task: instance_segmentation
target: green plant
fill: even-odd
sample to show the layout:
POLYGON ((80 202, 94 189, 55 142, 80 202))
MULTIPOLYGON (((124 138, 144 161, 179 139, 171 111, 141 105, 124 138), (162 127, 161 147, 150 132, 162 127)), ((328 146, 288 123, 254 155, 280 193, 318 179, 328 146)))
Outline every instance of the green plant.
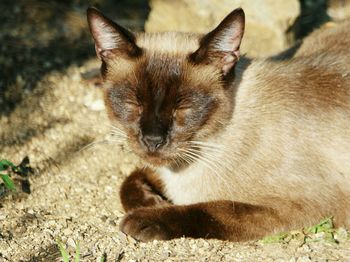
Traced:
POLYGON ((288 237, 289 233, 281 233, 276 235, 264 237, 260 242, 264 244, 275 243, 279 243, 284 242, 287 237, 288 237))
POLYGON ((29 164, 29 157, 27 156, 25 157, 24 157, 20 164, 16 165, 12 162, 8 160, 4 159, 0 160, 0 181, 2 180, 3 183, 5 187, 6 188, 10 190, 16 190, 15 184, 14 183, 11 177, 16 174, 16 179, 20 184, 21 182, 21 187, 23 192, 30 193, 30 184, 28 180, 28 176, 32 174, 34 174, 34 170, 29 164), (2 172, 5 171, 4 173, 2 172))
POLYGON ((334 237, 334 233, 338 231, 334 227, 332 220, 332 217, 323 220, 319 223, 313 226, 297 231, 286 232, 278 234, 279 235, 268 236, 259 241, 264 244, 273 243, 287 243, 293 239, 299 239, 302 243, 319 241, 320 239, 316 237, 320 232, 322 235, 322 239, 326 241, 335 243, 336 241, 334 237))
MULTIPOLYGON (((62 258, 63 262, 69 262, 69 257, 68 253, 63 244, 61 241, 58 240, 56 241, 60 251, 62 258)), ((75 255, 74 262, 79 262, 80 260, 80 249, 79 244, 76 244, 75 251, 75 255)))
POLYGON ((336 240, 334 238, 334 234, 336 231, 333 224, 332 217, 331 217, 323 220, 319 223, 315 225, 308 228, 304 229, 305 238, 305 242, 307 242, 312 239, 313 238, 309 236, 312 234, 314 234, 323 233, 324 235, 323 239, 329 242, 336 242, 336 240))
MULTIPOLYGON (((10 172, 19 172, 19 168, 13 164, 13 163, 8 160, 2 159, 4 160, 0 160, 0 171, 8 171, 10 168, 10 172)), ((12 180, 9 175, 10 174, 6 174, 0 173, 0 176, 3 182, 6 187, 7 188, 11 190, 15 190, 15 186, 12 180)))
MULTIPOLYGON (((63 262, 69 262, 69 255, 64 245, 60 240, 56 240, 56 242, 59 248, 63 262)), ((80 262, 80 249, 79 244, 76 244, 75 251, 75 253, 74 262, 80 262)), ((100 259, 100 262, 106 262, 107 260, 107 255, 105 252, 100 259)))

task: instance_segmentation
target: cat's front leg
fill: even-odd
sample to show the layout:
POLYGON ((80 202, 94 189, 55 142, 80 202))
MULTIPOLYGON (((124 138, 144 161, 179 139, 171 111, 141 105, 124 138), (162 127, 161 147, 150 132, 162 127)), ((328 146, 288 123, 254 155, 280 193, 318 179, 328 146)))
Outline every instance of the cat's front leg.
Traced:
POLYGON ((257 206, 229 201, 215 201, 211 202, 201 203, 185 206, 179 206, 175 205, 164 207, 156 207, 142 208, 129 212, 122 221, 120 227, 121 231, 141 241, 165 240, 182 237, 205 238, 214 238, 226 240, 241 241, 255 239, 274 232, 274 229, 279 229, 283 225, 282 221, 273 209, 257 206))
POLYGON ((136 208, 154 206, 162 206, 170 204, 162 194, 163 189, 161 181, 157 178, 155 173, 151 170, 147 168, 139 169, 132 172, 123 182, 120 191, 120 196, 121 202, 125 211, 129 211, 136 208))

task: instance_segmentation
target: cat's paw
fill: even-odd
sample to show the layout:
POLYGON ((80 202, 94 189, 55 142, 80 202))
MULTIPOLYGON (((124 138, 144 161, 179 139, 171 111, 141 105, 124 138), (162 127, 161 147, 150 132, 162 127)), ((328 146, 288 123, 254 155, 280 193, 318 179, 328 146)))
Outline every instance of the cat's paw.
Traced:
POLYGON ((164 206, 170 204, 164 197, 160 195, 161 187, 158 181, 154 178, 151 170, 147 169, 138 169, 133 172, 126 178, 122 184, 120 191, 120 196, 121 200, 124 210, 128 211, 139 208, 143 207, 158 206, 164 206))
POLYGON ((122 221, 120 225, 120 229, 122 232, 131 236, 135 239, 144 242, 155 240, 168 240, 174 237, 166 225, 166 221, 161 221, 161 215, 157 211, 157 209, 147 208, 141 208, 132 211, 126 214, 122 221))

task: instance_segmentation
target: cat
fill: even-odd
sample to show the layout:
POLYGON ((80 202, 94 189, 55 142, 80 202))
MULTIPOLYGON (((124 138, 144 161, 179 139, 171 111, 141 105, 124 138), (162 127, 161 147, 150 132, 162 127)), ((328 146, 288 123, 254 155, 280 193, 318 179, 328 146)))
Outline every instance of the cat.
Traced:
POLYGON ((105 102, 108 114, 121 141, 125 142, 144 163, 146 167, 135 170, 124 180, 120 190, 121 203, 127 212, 120 225, 121 231, 141 241, 164 240, 182 237, 211 238, 235 241, 246 241, 288 230, 312 225, 325 217, 332 216, 336 225, 350 226, 350 42, 349 23, 312 33, 288 59, 282 56, 264 59, 249 59, 239 54, 245 26, 245 14, 241 8, 235 9, 213 30, 206 35, 172 32, 135 34, 112 21, 95 8, 89 8, 87 12, 88 22, 95 44, 96 53, 102 63, 101 72, 104 83, 105 102))

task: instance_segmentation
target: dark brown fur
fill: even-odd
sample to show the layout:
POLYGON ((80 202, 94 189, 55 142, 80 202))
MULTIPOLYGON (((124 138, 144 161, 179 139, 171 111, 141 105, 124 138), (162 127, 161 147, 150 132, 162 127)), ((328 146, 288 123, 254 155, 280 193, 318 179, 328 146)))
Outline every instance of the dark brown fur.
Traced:
POLYGON ((120 190, 121 201, 125 211, 129 211, 138 208, 142 207, 161 206, 170 204, 165 198, 162 194, 163 190, 161 182, 156 176, 152 170, 145 168, 141 170, 136 170, 127 177, 123 183, 120 190))
POLYGON ((165 240, 185 236, 197 238, 208 238, 227 239, 235 241, 242 241, 260 237, 265 235, 266 230, 270 230, 271 226, 281 223, 277 214, 271 209, 228 201, 216 201, 214 202, 202 203, 183 206, 172 206, 157 208, 141 208, 130 212, 121 225, 121 229, 126 233, 131 235, 137 239, 143 241, 147 241, 155 239, 165 240), (260 228, 258 231, 255 224, 258 220, 260 228))

